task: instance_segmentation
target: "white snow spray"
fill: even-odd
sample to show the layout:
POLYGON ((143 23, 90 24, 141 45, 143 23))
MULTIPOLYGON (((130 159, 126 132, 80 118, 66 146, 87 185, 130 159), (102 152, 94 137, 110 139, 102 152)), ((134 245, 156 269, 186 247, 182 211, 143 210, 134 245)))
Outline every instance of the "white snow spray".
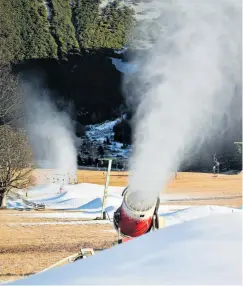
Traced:
POLYGON ((31 86, 25 85, 25 89, 27 97, 25 108, 25 124, 28 131, 29 140, 37 163, 40 167, 46 169, 52 169, 57 181, 61 183, 67 184, 70 179, 73 180, 76 178, 77 164, 76 138, 73 124, 67 112, 63 111, 59 111, 56 105, 49 95, 47 91, 37 90, 31 86))
MULTIPOLYGON (((197 152, 204 140, 219 132, 224 132, 223 118, 228 118, 228 129, 239 116, 240 109, 236 112, 229 114, 229 110, 237 87, 241 87, 241 38, 241 0, 213 0, 209 1, 201 0, 175 0, 167 1, 155 0, 150 3, 161 15, 156 19, 142 23, 143 31, 151 45, 143 56, 137 54, 135 61, 138 68, 137 73, 124 79, 125 90, 128 82, 132 88, 129 100, 135 101, 137 106, 134 121, 134 147, 130 165, 131 174, 129 180, 130 190, 139 191, 139 196, 145 196, 149 205, 166 186, 172 175, 181 165, 184 160, 188 160, 197 152)), ((239 103, 241 95, 237 94, 239 103)))

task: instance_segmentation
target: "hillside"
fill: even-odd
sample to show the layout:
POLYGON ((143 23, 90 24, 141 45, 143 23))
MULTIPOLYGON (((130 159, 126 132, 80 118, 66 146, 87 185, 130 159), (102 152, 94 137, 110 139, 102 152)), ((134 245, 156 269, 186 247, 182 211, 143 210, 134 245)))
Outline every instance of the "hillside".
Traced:
POLYGON ((67 102, 74 102, 75 112, 78 122, 85 125, 99 123, 117 118, 120 114, 120 110, 125 101, 121 93, 121 83, 125 65, 122 61, 124 56, 122 50, 130 37, 130 32, 136 21, 133 8, 122 1, 106 1, 92 0, 88 1, 78 0, 74 1, 64 0, 33 1, 27 0, 3 0, 0 4, 0 64, 12 63, 13 73, 20 74, 24 81, 32 85, 37 81, 38 88, 37 92, 42 93, 42 89, 48 89, 55 101, 63 97, 67 102))
MULTIPOLYGON (((128 94, 130 89, 129 83, 124 86, 124 75, 132 81, 133 74, 137 72, 137 66, 129 60, 139 51, 142 53, 149 48, 154 39, 143 34, 144 25, 151 25, 156 31, 163 28, 156 25, 155 19, 159 16, 157 8, 150 1, 132 0, 41 0, 37 1, 27 0, 2 0, 0 4, 0 65, 11 63, 13 73, 20 75, 22 80, 26 83, 34 86, 34 90, 41 95, 47 90, 55 102, 64 100, 63 105, 72 105, 72 118, 77 124, 77 136, 85 136, 84 141, 87 146, 94 143, 96 152, 110 156, 127 157, 131 150, 132 138, 132 127, 131 120, 135 110, 125 100, 124 89, 128 94), (98 130, 100 125, 109 126, 116 121, 111 131, 109 127, 108 137, 98 130), (136 35, 130 35, 134 26, 141 28, 136 35), (103 144, 107 137, 110 144, 103 144), (93 130, 92 137, 89 129, 93 130), (130 118, 125 117, 128 113, 130 118), (119 121, 119 117, 124 119, 119 121)), ((200 166, 201 171, 206 168, 212 170, 212 153, 227 153, 225 163, 238 169, 242 167, 235 153, 228 163, 228 154, 236 152, 232 141, 237 141, 241 136, 241 126, 236 130, 231 130, 224 134, 217 134, 215 141, 211 145, 205 141, 205 149, 198 156, 207 161, 200 166), (222 143, 222 135, 227 143, 222 143)), ((92 161, 98 158, 90 153, 82 155, 81 161, 89 157, 92 161)), ((198 165, 199 158, 194 162, 190 162, 189 166, 185 166, 187 170, 198 165)), ((79 146, 79 153, 83 146, 79 146)))
POLYGON ((75 1, 63 0, 36 1, 26 0, 3 0, 1 3, 1 34, 1 60, 8 61, 48 58, 62 58, 72 54, 80 53, 84 49, 120 49, 124 47, 129 37, 129 31, 135 21, 134 14, 134 10, 126 5, 118 4, 122 1, 114 1, 102 6, 100 0, 79 0, 75 1))

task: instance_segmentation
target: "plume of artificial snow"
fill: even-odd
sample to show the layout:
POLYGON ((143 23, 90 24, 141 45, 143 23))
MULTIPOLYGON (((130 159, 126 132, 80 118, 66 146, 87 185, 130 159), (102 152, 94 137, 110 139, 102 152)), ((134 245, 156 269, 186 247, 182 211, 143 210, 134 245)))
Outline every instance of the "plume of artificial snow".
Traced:
MULTIPOLYGON (((182 0, 167 1, 155 0, 150 3, 160 12, 160 17, 142 24, 144 33, 152 44, 147 54, 135 56, 135 61, 139 71, 132 78, 133 86, 130 90, 130 98, 137 106, 134 122, 134 150, 130 164, 131 174, 129 180, 130 190, 140 191, 140 197, 145 195, 152 201, 166 185, 172 173, 178 169, 183 161, 191 158, 196 152, 204 141, 215 134, 224 130, 223 117, 228 119, 228 127, 241 114, 229 113, 231 103, 235 96, 240 100, 241 95, 234 92, 241 84, 241 0, 213 0, 209 1, 201 0, 196 1, 182 0)), ((125 79, 125 90, 128 82, 132 82, 129 74, 125 79)))

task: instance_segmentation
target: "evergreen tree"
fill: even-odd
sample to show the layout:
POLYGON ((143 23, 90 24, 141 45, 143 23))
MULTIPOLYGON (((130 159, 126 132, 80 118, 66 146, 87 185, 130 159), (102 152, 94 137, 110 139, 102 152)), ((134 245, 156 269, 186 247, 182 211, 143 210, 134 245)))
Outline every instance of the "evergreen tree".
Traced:
POLYGON ((100 157, 103 157, 104 155, 104 148, 100 145, 97 150, 100 157))
POLYGON ((74 9, 74 19, 76 28, 76 32, 79 43, 82 48, 89 49, 101 49, 105 48, 110 49, 119 49, 123 48, 130 36, 130 31, 133 26, 135 22, 134 13, 133 9, 126 6, 119 6, 118 1, 116 1, 109 3, 102 9, 100 9, 100 0, 77 0, 76 5, 74 9))
POLYGON ((126 144, 131 144, 131 129, 130 122, 126 119, 124 119, 119 122, 117 122, 115 126, 113 128, 114 136, 114 140, 118 142, 120 142, 126 144))
POLYGON ((130 35, 130 29, 135 24, 134 12, 131 8, 120 5, 118 1, 112 3, 108 3, 105 7, 101 9, 99 0, 75 0, 70 6, 70 0, 53 0, 49 3, 52 12, 52 16, 48 18, 47 10, 44 1, 40 0, 0 0, 0 61, 5 62, 28 59, 56 58, 58 56, 61 58, 74 53, 79 53, 80 49, 119 49, 124 47, 130 35))
POLYGON ((34 58, 48 58, 57 56, 57 46, 53 38, 50 33, 46 10, 42 1, 22 0, 0 0, 0 60, 10 61, 34 58))
POLYGON ((72 12, 70 4, 70 0, 51 0, 53 15, 51 22, 51 32, 54 38, 55 38, 58 45, 59 53, 60 57, 63 57, 71 53, 76 53, 79 51, 79 47, 75 34, 75 29, 72 23, 72 12))

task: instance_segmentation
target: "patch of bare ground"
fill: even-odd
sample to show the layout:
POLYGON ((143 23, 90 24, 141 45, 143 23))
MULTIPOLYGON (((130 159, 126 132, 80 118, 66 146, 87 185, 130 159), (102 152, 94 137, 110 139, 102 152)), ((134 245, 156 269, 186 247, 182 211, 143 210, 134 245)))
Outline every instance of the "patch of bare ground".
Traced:
MULTIPOLYGON (((7 222, 12 221, 12 217, 9 221, 9 211, 0 211, 0 225, 1 229, 0 236, 0 281, 14 280, 24 276, 38 272, 62 259, 79 251, 80 248, 90 247, 99 250, 105 249, 111 247, 116 240, 116 234, 109 230, 113 230, 112 225, 63 225, 27 226, 9 226, 7 222)), ((25 218, 13 215, 15 223, 30 221, 30 218, 25 218)), ((11 211, 12 215, 15 211, 11 211)))

